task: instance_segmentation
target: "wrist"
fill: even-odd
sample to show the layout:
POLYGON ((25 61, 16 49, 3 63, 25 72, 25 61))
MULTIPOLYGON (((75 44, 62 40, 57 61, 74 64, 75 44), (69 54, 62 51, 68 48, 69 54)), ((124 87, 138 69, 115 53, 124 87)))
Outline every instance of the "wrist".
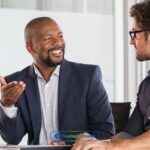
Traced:
POLYGON ((12 107, 13 105, 13 104, 6 102, 8 103, 4 103, 4 101, 2 100, 0 100, 1 105, 4 107, 12 107))
POLYGON ((131 147, 131 140, 129 140, 125 139, 127 140, 123 140, 116 142, 112 142, 114 146, 114 149, 112 150, 133 150, 131 147))

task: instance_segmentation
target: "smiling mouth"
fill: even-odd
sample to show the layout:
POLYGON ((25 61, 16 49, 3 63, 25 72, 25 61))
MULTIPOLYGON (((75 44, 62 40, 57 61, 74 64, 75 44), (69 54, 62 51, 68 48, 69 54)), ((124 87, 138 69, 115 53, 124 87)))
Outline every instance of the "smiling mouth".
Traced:
POLYGON ((60 48, 58 49, 49 50, 49 55, 54 55, 52 56, 58 57, 62 56, 63 52, 64 51, 60 48))

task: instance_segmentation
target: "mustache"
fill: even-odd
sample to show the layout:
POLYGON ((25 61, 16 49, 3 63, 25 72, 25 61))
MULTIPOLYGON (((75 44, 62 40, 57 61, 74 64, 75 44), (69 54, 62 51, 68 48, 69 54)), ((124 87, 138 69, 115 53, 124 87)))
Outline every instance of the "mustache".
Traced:
POLYGON ((64 50, 64 46, 59 46, 55 47, 48 49, 48 52, 50 52, 54 50, 61 49, 63 52, 64 50))

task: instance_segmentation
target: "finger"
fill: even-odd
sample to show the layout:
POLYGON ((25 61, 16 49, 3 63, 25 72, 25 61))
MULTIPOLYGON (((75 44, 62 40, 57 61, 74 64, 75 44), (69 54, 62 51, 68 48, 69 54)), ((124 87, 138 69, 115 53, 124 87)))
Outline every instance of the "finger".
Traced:
POLYGON ((58 145, 57 142, 49 142, 48 145, 58 145))
POLYGON ((97 139, 91 135, 87 133, 83 133, 81 134, 77 137, 76 142, 80 142, 91 141, 96 141, 97 139))
POLYGON ((18 81, 13 81, 9 83, 2 88, 5 90, 6 90, 14 88, 25 88, 25 83, 22 81, 16 82, 18 81))
POLYGON ((22 85, 18 84, 16 85, 8 90, 7 89, 7 93, 11 93, 7 95, 10 95, 11 97, 11 95, 17 100, 23 92, 24 91, 26 86, 25 85, 25 84, 22 85))
POLYGON ((52 145, 56 145, 56 142, 51 142, 52 145))
POLYGON ((5 80, 1 75, 0 77, 0 86, 6 85, 7 84, 5 80))
MULTIPOLYGON (((90 150, 94 149, 98 147, 95 142, 83 142, 85 143, 81 145, 83 146, 80 147, 80 150, 90 150)), ((78 148, 78 150, 79 150, 79 149, 78 148)))
POLYGON ((25 89, 26 85, 21 81, 17 83, 10 83, 10 84, 3 87, 2 88, 1 99, 1 103, 5 106, 10 106, 15 103, 16 103, 16 102, 19 98, 21 94, 22 94, 25 89))
MULTIPOLYGON (((90 150, 94 148, 94 149, 98 147, 100 144, 98 140, 97 139, 95 140, 81 141, 78 142, 74 144, 72 150, 90 150)), ((102 141, 101 143, 103 143, 102 141)))
POLYGON ((64 141, 57 141, 59 142, 51 141, 53 142, 49 142, 48 145, 66 145, 64 141))
POLYGON ((67 144, 63 141, 58 141, 58 145, 65 145, 67 144))
POLYGON ((25 85, 26 84, 22 81, 19 81, 18 84, 24 87, 25 85))
POLYGON ((53 145, 53 143, 52 142, 48 142, 48 145, 53 145))
POLYGON ((14 82, 11 82, 7 84, 3 85, 3 87, 2 88, 6 90, 15 86, 16 84, 17 86, 17 81, 12 81, 14 82))
POLYGON ((98 141, 89 142, 85 142, 80 149, 81 150, 106 150, 106 146, 105 141, 101 141, 97 140, 98 141))
MULTIPOLYGON (((98 147, 94 147, 90 150, 108 150, 108 148, 103 147, 99 146, 98 147)), ((112 150, 112 148, 109 149, 112 150)))
POLYGON ((23 92, 25 90, 25 86, 18 86, 20 85, 17 86, 13 89, 11 93, 13 94, 14 92, 14 96, 15 94, 18 99, 19 97, 23 92))
POLYGON ((74 144, 71 150, 81 150, 83 146, 85 143, 83 142, 79 142, 75 144, 74 144))
POLYGON ((21 81, 19 82, 18 83, 15 87, 19 94, 20 93, 21 93, 25 90, 26 84, 21 81))

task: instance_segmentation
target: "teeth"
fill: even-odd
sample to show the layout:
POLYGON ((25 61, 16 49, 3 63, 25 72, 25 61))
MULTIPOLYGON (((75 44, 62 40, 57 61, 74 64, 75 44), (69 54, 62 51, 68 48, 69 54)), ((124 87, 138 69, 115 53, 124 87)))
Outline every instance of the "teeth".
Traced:
POLYGON ((52 51, 52 53, 57 54, 61 53, 61 50, 56 50, 52 51))

